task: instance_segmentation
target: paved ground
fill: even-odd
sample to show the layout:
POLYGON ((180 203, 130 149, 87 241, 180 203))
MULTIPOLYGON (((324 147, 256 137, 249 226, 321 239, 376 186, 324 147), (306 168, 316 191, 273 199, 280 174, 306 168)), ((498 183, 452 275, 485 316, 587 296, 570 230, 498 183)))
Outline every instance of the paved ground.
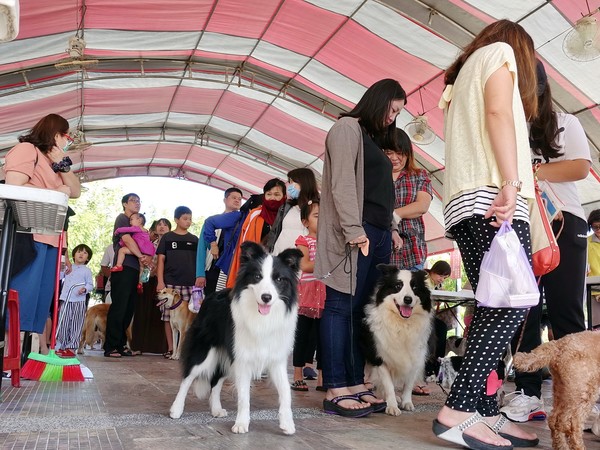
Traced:
MULTIPOLYGON (((267 380, 259 380, 254 383, 251 400, 252 412, 249 434, 236 435, 231 432, 235 413, 234 389, 229 385, 224 388, 223 405, 230 413, 229 417, 216 419, 209 415, 207 401, 201 401, 189 394, 183 418, 176 420, 168 418, 168 411, 179 386, 179 364, 156 355, 149 355, 113 360, 103 357, 100 351, 89 351, 80 361, 91 369, 94 379, 80 383, 45 383, 23 380, 21 389, 12 388, 9 380, 3 379, 0 408, 0 449, 222 449, 379 449, 434 449, 459 447, 447 447, 431 433, 431 422, 446 397, 436 386, 429 386, 433 391, 430 397, 414 397, 416 411, 394 417, 376 413, 362 419, 348 419, 324 414, 321 410, 323 393, 314 390, 316 381, 309 381, 310 391, 306 393, 293 392, 294 415, 297 431, 294 436, 284 436, 277 426, 277 396, 267 380)), ((525 425, 540 435, 540 449, 551 449, 550 434, 545 421, 525 425)), ((588 449, 600 448, 600 439, 587 432, 585 438, 588 449)), ((551 404, 549 385, 544 386, 545 401, 551 404)))

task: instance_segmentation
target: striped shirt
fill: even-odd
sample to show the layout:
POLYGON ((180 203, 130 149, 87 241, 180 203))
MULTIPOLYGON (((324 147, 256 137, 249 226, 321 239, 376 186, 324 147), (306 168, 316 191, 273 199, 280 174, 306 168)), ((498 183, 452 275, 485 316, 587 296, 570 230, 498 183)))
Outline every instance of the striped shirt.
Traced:
MULTIPOLYGON (((444 219, 446 231, 445 238, 453 239, 450 229, 461 221, 469 218, 475 215, 479 215, 483 216, 491 205, 500 190, 495 186, 484 186, 482 187, 463 191, 449 202, 444 209, 444 219)), ((529 223, 529 215, 527 201, 519 195, 517 195, 516 210, 512 218, 529 223)))

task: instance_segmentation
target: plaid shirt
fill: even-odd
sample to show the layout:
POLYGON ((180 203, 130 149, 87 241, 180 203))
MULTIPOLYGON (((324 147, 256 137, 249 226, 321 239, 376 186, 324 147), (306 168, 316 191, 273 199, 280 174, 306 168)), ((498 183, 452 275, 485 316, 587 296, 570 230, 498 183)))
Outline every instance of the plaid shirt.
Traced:
MULTIPOLYGON (((403 240, 403 245, 400 249, 392 251, 390 263, 395 265, 401 269, 408 269, 424 262, 427 256, 427 248, 425 239, 424 221, 422 217, 411 219, 401 219, 399 226, 400 235, 403 240)), ((395 193, 395 202, 394 209, 405 206, 416 201, 417 193, 422 191, 432 195, 431 181, 426 171, 422 169, 418 169, 416 173, 408 174, 404 169, 394 183, 395 193)))

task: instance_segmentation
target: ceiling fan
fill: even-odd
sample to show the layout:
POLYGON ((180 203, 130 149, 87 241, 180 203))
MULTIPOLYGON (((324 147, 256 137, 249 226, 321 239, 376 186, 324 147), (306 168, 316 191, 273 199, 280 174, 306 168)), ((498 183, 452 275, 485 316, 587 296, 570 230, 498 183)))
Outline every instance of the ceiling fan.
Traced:
POLYGON ((58 62, 54 65, 57 70, 62 71, 81 71, 96 65, 99 61, 96 59, 84 59, 84 52, 86 45, 86 43, 83 37, 76 36, 70 37, 68 47, 65 51, 69 54, 69 58, 64 59, 58 62))
POLYGON ((593 15, 597 10, 578 20, 573 27, 567 34, 564 39, 562 49, 566 56, 575 61, 582 62, 590 61, 600 57, 600 35, 597 20, 593 15))
POLYGON ((433 130, 429 127, 428 122, 427 116, 423 115, 419 115, 406 125, 404 129, 412 142, 418 145, 424 145, 431 144, 435 139, 435 134, 433 130))

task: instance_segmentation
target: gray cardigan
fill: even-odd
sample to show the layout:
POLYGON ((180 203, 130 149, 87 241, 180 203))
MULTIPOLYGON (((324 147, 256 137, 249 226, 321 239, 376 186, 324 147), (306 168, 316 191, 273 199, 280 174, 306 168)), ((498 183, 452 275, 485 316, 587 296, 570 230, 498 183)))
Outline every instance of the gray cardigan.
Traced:
MULTIPOLYGON (((317 239, 318 243, 314 271, 315 276, 322 277, 331 274, 322 281, 328 286, 341 292, 350 293, 350 275, 347 271, 347 264, 343 263, 346 243, 362 235, 366 234, 362 226, 362 220, 364 196, 364 148, 361 128, 356 118, 343 117, 334 124, 327 135, 322 180, 317 239)), ((358 247, 353 247, 351 254, 352 264, 352 295, 355 291, 358 251, 358 247)))

